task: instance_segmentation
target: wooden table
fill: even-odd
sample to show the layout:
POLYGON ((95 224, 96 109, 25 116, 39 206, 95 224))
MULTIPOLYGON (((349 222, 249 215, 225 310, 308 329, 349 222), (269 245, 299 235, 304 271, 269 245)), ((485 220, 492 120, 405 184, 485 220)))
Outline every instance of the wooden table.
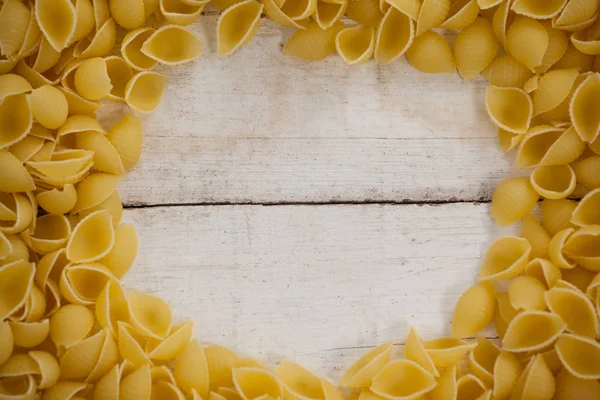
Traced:
MULTIPOLYGON (((484 251, 497 235, 518 233, 517 227, 496 228, 489 215, 489 201, 495 183, 516 173, 509 158, 498 150, 496 135, 483 106, 484 81, 462 82, 458 76, 427 75, 411 69, 404 59, 389 65, 368 64, 349 68, 336 57, 312 64, 283 56, 281 47, 291 32, 263 19, 257 38, 230 58, 218 59, 215 54, 216 15, 206 15, 192 29, 202 37, 208 54, 192 64, 166 69, 170 82, 160 109, 146 119, 144 152, 140 164, 119 186, 126 207, 125 220, 136 224, 141 244, 137 262, 125 279, 125 285, 162 296, 172 305, 177 319, 190 318, 196 322, 195 333, 202 343, 221 343, 243 354, 273 363, 287 357, 335 380, 358 355, 383 342, 394 341, 400 351, 410 325, 415 325, 426 339, 448 334, 452 310, 459 294, 473 283, 484 251)), ((116 106, 104 111, 105 122, 116 119, 123 112, 116 106)))

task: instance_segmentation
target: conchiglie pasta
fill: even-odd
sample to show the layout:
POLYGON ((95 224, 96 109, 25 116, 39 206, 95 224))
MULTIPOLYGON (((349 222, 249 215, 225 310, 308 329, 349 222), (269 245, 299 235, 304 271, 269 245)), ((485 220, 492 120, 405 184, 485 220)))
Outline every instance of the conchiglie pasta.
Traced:
POLYGON ((130 66, 123 58, 116 56, 105 57, 107 72, 112 88, 108 95, 108 99, 116 101, 124 101, 126 85, 133 76, 133 72, 130 66))
POLYGON ((93 370, 97 363, 105 340, 106 332, 104 329, 81 341, 76 343, 67 350, 60 359, 60 371, 61 379, 71 380, 86 379, 93 370))
POLYGON ((129 306, 123 289, 117 280, 109 280, 104 288, 97 298, 95 307, 97 322, 103 327, 108 327, 112 333, 116 336, 119 321, 129 323, 129 306))
POLYGON ((541 202, 541 213, 542 217, 541 219, 542 225, 548 232, 552 236, 556 235, 559 232, 571 226, 571 221, 572 215, 577 206, 575 202, 567 199, 553 200, 546 199, 541 202))
POLYGON ((486 98, 485 103, 488 114, 494 123, 501 128, 513 133, 525 133, 529 128, 533 114, 533 104, 529 95, 523 90, 518 88, 489 86, 486 90, 486 98))
POLYGON ((540 77, 537 89, 533 93, 533 102, 535 116, 552 110, 559 106, 569 95, 574 84, 579 74, 577 69, 571 68, 572 69, 554 70, 549 72, 540 77))
POLYGON ((386 398, 416 398, 429 392, 436 386, 436 382, 435 378, 419 365, 409 360, 398 360, 387 364, 373 380, 370 390, 377 395, 386 398))
POLYGON ((570 289, 554 288, 545 293, 545 299, 549 309, 558 315, 565 321, 568 331, 580 336, 592 338, 597 338, 600 334, 600 326, 596 316, 593 303, 587 298, 583 292, 570 289))
POLYGON ((169 334, 164 340, 159 340, 152 338, 149 339, 147 344, 145 350, 149 357, 154 360, 161 360, 168 361, 173 359, 179 355, 189 343, 191 339, 193 327, 193 321, 187 321, 174 327, 169 334))
POLYGON ((423 72, 432 73, 453 73, 456 69, 456 65, 451 47, 448 43, 440 34, 431 31, 424 33, 416 38, 411 46, 407 51, 407 57, 409 61, 414 68, 423 72))
POLYGON ((445 21, 449 14, 451 2, 450 0, 424 0, 421 5, 416 26, 416 36, 419 36, 433 28, 437 28, 445 21))
POLYGON ((482 18, 478 18, 469 26, 463 29, 457 36, 454 46, 454 54, 458 70, 463 79, 470 80, 474 78, 492 63, 498 52, 499 48, 498 42, 492 30, 491 24, 487 20, 482 18))
POLYGON ((523 219, 523 223, 521 229, 520 236, 528 240, 532 248, 531 253, 531 258, 542 257, 547 257, 548 251, 548 245, 551 239, 549 234, 542 226, 538 219, 530 215, 526 215, 523 219))
POLYGON ((344 28, 343 23, 338 21, 329 28, 324 30, 315 22, 311 22, 303 29, 297 30, 283 47, 284 54, 306 60, 314 61, 323 59, 335 52, 336 48, 335 43, 337 34, 344 28))
POLYGON ((597 139, 600 133, 600 77, 596 74, 591 74, 585 80, 575 91, 572 98, 570 106, 570 115, 573 126, 576 131, 583 140, 587 142, 592 142, 597 139))
MULTIPOLYGON (((174 375, 178 385, 188 392, 194 388, 202 398, 207 398, 209 390, 209 383, 208 366, 204 350, 201 348, 196 340, 192 340, 185 348, 176 361, 174 371, 174 375)), ((244 369, 237 370, 238 376, 246 375, 243 371, 244 369)), ((233 375, 234 383, 236 380, 236 370, 234 370, 233 375)), ((237 384, 236 386, 240 393, 244 393, 237 384)), ((267 382, 263 381, 259 383, 259 387, 267 382)), ((249 398, 259 397, 253 396, 249 398)), ((278 396, 282 395, 280 392, 278 396)))
POLYGON ((448 17, 445 22, 441 26, 441 28, 457 30, 466 28, 472 24, 477 18, 480 8, 477 0, 460 0, 460 1, 451 1, 448 17))
POLYGON ((443 337, 431 341, 425 342, 425 348, 436 367, 448 367, 454 365, 476 346, 476 343, 470 343, 458 338, 450 337, 443 337))
POLYGON ((342 17, 346 11, 348 6, 349 0, 343 0, 337 4, 329 3, 321 0, 317 2, 317 6, 314 17, 317 22, 322 29, 326 29, 330 27, 342 17))
POLYGON ((506 44, 509 54, 532 71, 537 67, 541 66, 549 43, 549 34, 543 25, 539 22, 533 19, 519 15, 508 29, 506 35, 506 44))
POLYGON ((568 237, 562 250, 564 254, 570 259, 574 260, 580 265, 588 270, 596 272, 600 271, 600 225, 589 225, 581 228, 568 237))
POLYGON ((87 263, 87 264, 68 265, 62 272, 60 282, 60 290, 65 299, 74 304, 93 305, 110 279, 114 279, 114 277, 109 269, 103 265, 98 263, 87 263))
POLYGON ((133 367, 138 367, 142 365, 150 365, 151 361, 147 354, 145 353, 144 348, 146 345, 148 338, 143 336, 130 325, 122 321, 117 321, 118 329, 118 347, 120 355, 123 359, 132 364, 133 367))
POLYGON ((522 400, 534 398, 539 399, 549 400, 553 398, 555 391, 555 383, 553 374, 546 364, 542 355, 535 355, 530 361, 518 381, 511 398, 515 400, 522 400))
POLYGON ((490 84, 496 87, 505 87, 522 88, 525 84, 534 74, 525 67, 525 66, 518 62, 508 55, 496 57, 487 69, 482 72, 482 73, 488 80, 490 84))
POLYGON ((572 126, 565 130, 547 125, 539 125, 529 130, 522 142, 517 155, 516 166, 521 168, 532 167, 540 165, 549 166, 567 164, 577 159, 583 152, 585 148, 585 144, 579 137, 572 126))
POLYGON ((576 178, 575 173, 569 165, 559 165, 557 166, 541 166, 536 168, 531 175, 531 184, 540 196, 551 199, 559 199, 564 198, 572 194, 575 189, 576 183, 576 178))
POLYGON ((105 60, 98 57, 83 61, 78 67, 75 73, 74 81, 77 92, 83 97, 88 100, 98 100, 108 96, 112 90, 112 86, 108 72, 105 60))
POLYGON ((558 340, 555 347, 558 355, 565 368, 574 376, 583 379, 600 379, 600 345, 596 340, 570 334, 562 334, 558 340))
MULTIPOLYGON (((223 56, 230 55, 251 40, 257 32, 261 14, 263 9, 263 5, 254 0, 246 0, 233 5, 222 13, 219 17, 217 31, 217 51, 218 55, 223 56)), ((172 40, 165 41, 166 48, 172 47, 172 40)), ((197 56, 201 51, 198 44, 197 56)), ((152 39, 144 44, 143 51, 145 47, 152 39)), ((145 53, 151 57, 151 54, 145 53)))
POLYGON ((76 0, 74 3, 75 7, 76 17, 76 23, 75 30, 72 37, 70 42, 73 43, 80 40, 85 37, 92 32, 95 26, 94 12, 94 8, 90 0, 76 0))
POLYGON ((526 276, 530 276, 537 279, 544 284, 547 289, 554 287, 561 278, 562 280, 562 273, 560 269, 550 261, 546 259, 540 258, 535 258, 528 263, 525 269, 526 276))
POLYGON ((346 28, 340 31, 336 37, 336 49, 341 58, 348 64, 352 65, 364 63, 373 55, 375 49, 376 37, 376 30, 372 27, 361 25, 346 28))
POLYGON ((490 341, 480 336, 477 339, 477 346, 469 353, 469 364, 474 374, 480 379, 485 382, 492 383, 494 382, 494 370, 495 362, 502 352, 490 341))
POLYGON ((120 382, 119 389, 119 400, 134 400, 142 398, 146 399, 151 397, 151 389, 152 383, 151 379, 150 368, 148 364, 145 364, 140 366, 136 369, 123 377, 120 382))
POLYGON ((94 152, 92 170, 117 175, 124 175, 124 169, 118 152, 106 136, 98 132, 90 131, 86 131, 76 133, 76 148, 94 152))
POLYGON ((293 399, 318 398, 324 398, 324 393, 321 381, 318 377, 308 370, 299 365, 288 360, 282 360, 276 372, 284 388, 284 392, 293 399))
MULTIPOLYGON (((168 65, 177 65, 189 62, 198 57, 202 54, 202 48, 200 40, 184 28, 174 25, 166 25, 153 32, 145 41, 141 47, 141 52, 148 57, 160 63, 168 65)), ((230 22, 223 26, 223 19, 227 19, 227 14, 223 13, 220 18, 219 31, 223 36, 219 39, 219 54, 222 55, 223 46, 223 40, 230 41, 227 51, 232 52, 244 44, 251 38, 252 34, 247 31, 242 33, 250 35, 245 37, 239 37, 239 33, 236 29, 242 30, 242 27, 238 26, 232 27, 230 22), (221 30, 228 26, 231 30, 226 32, 221 30), (238 39, 240 43, 232 43, 238 39)), ((254 20, 249 23, 248 30, 256 30, 258 26, 256 15, 260 15, 262 8, 260 5, 252 0, 254 4, 259 7, 254 10, 254 20)), ((229 18, 236 18, 235 21, 239 22, 237 18, 243 18, 244 14, 252 12, 252 9, 246 10, 243 8, 239 10, 242 14, 238 15, 232 10, 228 11, 233 13, 229 18)), ((234 7, 240 7, 239 5, 244 3, 239 3, 234 7)))
POLYGON ((64 215, 49 214, 37 218, 35 229, 24 235, 27 239, 29 246, 38 253, 44 254, 53 252, 65 246, 71 234, 71 226, 68 220, 64 215))
POLYGON ((9 96, 0 100, 0 133, 0 149, 7 147, 18 142, 26 137, 31 128, 33 123, 32 112, 29 99, 27 95, 23 93, 9 96))
POLYGON ((72 210, 75 205, 77 197, 76 190, 72 184, 67 184, 61 189, 53 189, 49 191, 41 192, 36 195, 38 203, 47 213, 58 215, 65 214, 72 210))
POLYGON ((474 375, 469 373, 462 376, 457 380, 457 399, 474 399, 478 400, 487 398, 486 391, 486 387, 484 382, 474 375))
POLYGON ((33 285, 34 271, 34 265, 23 260, 17 260, 0 267, 0 319, 4 319, 10 316, 25 304, 26 301, 33 285))
POLYGON ((339 382, 340 386, 345 387, 352 387, 356 388, 369 387, 374 376, 378 374, 385 365, 389 362, 392 349, 392 343, 387 343, 377 347, 366 354, 350 366, 345 372, 339 382))
POLYGON ((181 0, 160 0, 159 3, 160 12, 170 24, 181 25, 189 25, 197 20, 204 8, 204 4, 199 5, 190 5, 181 0))
POLYGON ((457 386, 456 382, 457 378, 457 366, 453 366, 446 369, 440 376, 437 380, 437 384, 434 389, 430 392, 428 394, 429 397, 434 400, 446 400, 453 399, 457 398, 457 386))
POLYGON ((503 350, 514 352, 539 351, 551 346, 566 329, 566 325, 559 315, 544 311, 526 311, 519 314, 510 322, 505 336, 502 341, 503 350))
POLYGON ((512 10, 517 13, 523 15, 536 19, 546 19, 554 17, 560 13, 567 2, 567 0, 549 0, 545 1, 527 0, 515 0, 511 7, 512 10))
POLYGON ((32 348, 38 346, 48 337, 50 329, 49 319, 45 319, 37 322, 25 322, 11 321, 6 323, 10 325, 11 332, 14 339, 14 345, 24 348, 32 348))
POLYGON ((494 399, 503 400, 509 399, 522 373, 523 368, 520 362, 513 354, 505 352, 501 352, 495 360, 493 368, 493 383, 494 381, 493 391, 494 399))
MULTIPOLYGON (((119 225, 123 212, 123 206, 117 191, 115 189, 107 199, 95 206, 91 207, 79 212, 79 217, 83 218, 92 213, 98 211, 105 210, 109 212, 112 218, 112 223, 115 228, 119 225)), ((136 247, 131 250, 136 252, 136 247)), ((115 244, 117 239, 115 235, 115 244)), ((116 236, 116 230, 115 233, 116 236)))
POLYGON ((123 39, 120 50, 123 57, 131 66, 133 68, 140 71, 153 69, 158 62, 142 53, 141 48, 146 41, 155 31, 155 29, 150 27, 146 27, 144 28, 140 28, 127 33, 123 39))
POLYGON ((27 5, 17 0, 7 0, 4 3, 0 12, 0 53, 6 56, 12 55, 16 53, 20 50, 25 38, 31 15, 31 12, 27 5))
POLYGON ((415 31, 413 20, 393 7, 390 7, 379 24, 377 31, 374 55, 377 62, 388 63, 399 57, 406 52, 411 45, 414 39, 415 31))
POLYGON ((117 24, 128 30, 133 30, 142 27, 145 23, 145 19, 144 0, 113 0, 109 2, 110 6, 110 12, 117 24))
POLYGON ((353 1, 349 1, 348 6, 346 11, 346 15, 359 24, 375 26, 380 22, 384 15, 379 8, 379 0, 355 0, 353 1))
POLYGON ((495 303, 495 293, 494 286, 488 281, 483 281, 465 291, 460 297, 457 303, 452 320, 452 335, 456 337, 463 337, 476 334, 488 325, 492 321, 495 303))
POLYGON ((576 175, 577 181, 587 188, 587 189, 592 190, 600 188, 600 156, 592 156, 577 161, 572 164, 571 165, 576 175))
POLYGON ((149 71, 144 71, 135 75, 129 82, 125 91, 125 101, 134 110, 146 113, 151 112, 157 109, 161 101, 163 92, 166 85, 166 77, 158 73, 149 71))
POLYGON ((148 336, 163 340, 169 333, 171 326, 171 309, 163 300, 155 296, 134 291, 129 293, 128 298, 131 320, 132 325, 138 330, 148 336))
POLYGON ((528 276, 521 276, 512 280, 508 288, 508 297, 511 305, 516 311, 525 310, 538 310, 542 311, 546 309, 546 304, 544 298, 545 287, 538 279, 528 276))
POLYGON ((598 381, 581 379, 574 376, 566 369, 562 369, 555 378, 556 385, 555 400, 568 400, 587 399, 600 398, 600 384, 598 381))
POLYGON ((72 38, 75 33, 76 23, 76 12, 75 7, 70 0, 41 0, 35 2, 35 10, 37 21, 42 31, 49 42, 56 51, 61 51, 67 47, 72 38))
POLYGON ((50 327, 49 336, 57 347, 61 347, 67 349, 84 339, 92 329, 94 322, 94 317, 91 311, 84 306, 67 304, 56 311, 50 318, 50 327))
POLYGON ((418 364, 430 374, 435 377, 439 377, 439 374, 429 355, 425 349, 423 342, 417 331, 414 327, 410 327, 409 333, 406 339, 405 348, 405 358, 418 364))
POLYGON ((115 239, 114 230, 112 223, 112 218, 107 211, 102 210, 93 213, 87 216, 76 225, 66 247, 66 254, 70 261, 79 263, 95 261, 100 259, 107 255, 113 247, 115 239))
POLYGON ((0 150, 0 170, 8 172, 0 176, 0 192, 4 193, 23 192, 34 190, 35 185, 31 177, 24 166, 21 163, 11 152, 0 150))
POLYGON ((518 221, 527 215, 534 208, 537 203, 539 196, 530 183, 529 178, 523 177, 519 178, 510 178, 503 181, 496 186, 492 198, 492 216, 498 225, 508 225, 518 221))
POLYGON ((600 225, 600 212, 598 209, 600 202, 600 189, 595 189, 586 194, 578 204, 574 208, 572 212, 571 221, 574 225, 580 226, 595 225, 600 225))
POLYGON ((115 45, 117 32, 115 22, 113 18, 108 18, 95 33, 93 36, 87 36, 78 42, 74 50, 74 56, 80 58, 103 57, 109 55, 115 45))
POLYGON ((120 179, 120 177, 111 174, 101 173, 91 173, 77 185, 77 199, 76 204, 72 211, 74 213, 80 213, 81 211, 89 209, 98 205, 104 201, 116 190, 116 186, 120 179))

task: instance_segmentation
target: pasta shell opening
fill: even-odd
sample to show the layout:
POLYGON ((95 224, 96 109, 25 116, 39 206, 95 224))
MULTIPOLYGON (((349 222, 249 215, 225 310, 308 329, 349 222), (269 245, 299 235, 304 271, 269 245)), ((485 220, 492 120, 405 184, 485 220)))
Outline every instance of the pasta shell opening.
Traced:
POLYGON ((70 265, 63 269, 60 280, 60 286, 61 292, 65 299, 74 304, 91 305, 95 304, 97 299, 106 285, 114 276, 108 268, 101 264, 97 263, 90 263, 86 264, 70 265))
POLYGON ((134 110, 146 113, 152 112, 157 109, 161 101, 164 89, 166 85, 166 77, 156 72, 145 71, 137 74, 129 81, 125 91, 125 102, 134 110))
POLYGON ((512 280, 508 288, 508 298, 513 309, 519 312, 523 310, 528 311, 535 310, 542 311, 546 310, 546 304, 544 298, 545 287, 538 279, 528 276, 520 276, 512 280))
MULTIPOLYGON (((547 231, 542 226, 538 219, 530 215, 526 215, 523 220, 523 223, 521 229, 520 237, 526 238, 529 242, 532 248, 531 253, 532 258, 540 257, 543 258, 547 258, 548 252, 548 245, 551 238, 547 231)), ((543 282, 543 279, 539 280, 543 282)))
MULTIPOLYGON (((225 10, 219 18, 217 31, 218 55, 223 56, 230 55, 251 40, 257 32, 263 7, 262 5, 254 0, 247 0, 238 3, 225 10)), ((190 42, 194 48, 187 51, 182 51, 182 53, 190 53, 185 57, 177 57, 181 59, 189 60, 201 54, 200 42, 195 38, 195 42, 190 42)), ((147 53, 146 54, 160 62, 161 57, 156 58, 147 53)), ((152 43, 152 37, 145 43, 152 43)), ((145 51, 143 46, 142 51, 145 51)))
MULTIPOLYGON (((167 65, 177 65, 192 61, 202 54, 201 42, 191 33, 183 28, 173 25, 167 25, 155 31, 142 45, 141 52, 150 58, 167 65)), ((250 30, 254 29, 254 33, 258 26, 258 20, 262 7, 253 0, 248 0, 248 3, 239 3, 220 17, 218 41, 219 41, 219 55, 225 55, 220 52, 224 50, 223 44, 227 48, 228 54, 234 51, 245 43, 244 40, 249 40, 253 34, 250 30), (228 31, 224 31, 223 21, 231 18, 228 31), (242 34, 251 36, 241 36, 240 32, 246 27, 248 29, 242 34), (249 24, 241 26, 242 21, 249 24), (223 41, 229 41, 227 46, 223 41), (240 42, 234 43, 236 39, 240 42), (231 24, 235 21, 235 25, 231 24)))
POLYGON ((421 5, 416 26, 416 36, 419 36, 432 29, 437 28, 445 21, 449 14, 451 2, 450 0, 424 0, 421 5))
POLYGON ((25 138, 28 133, 31 129, 33 123, 32 112, 30 106, 30 102, 26 94, 18 94, 4 98, 0 104, 0 149, 4 148, 16 143, 25 138))
POLYGON ((544 284, 547 289, 553 288, 557 284, 558 280, 562 279, 562 273, 560 269, 547 259, 539 258, 535 258, 528 263, 525 270, 525 274, 538 280, 544 284))
POLYGON ((417 397, 425 394, 433 390, 436 385, 436 379, 424 369, 416 363, 409 360, 397 360, 386 365, 377 376, 374 377, 370 390, 377 395, 386 398, 396 398, 417 397))
POLYGON ((276 372, 284 387, 286 392, 291 392, 293 398, 303 399, 304 398, 324 398, 324 393, 321 381, 318 377, 308 370, 301 366, 288 360, 283 360, 278 368, 276 372))
POLYGON ((348 6, 349 0, 343 0, 338 4, 334 4, 323 1, 318 1, 317 6, 314 17, 317 22, 322 29, 326 29, 332 26, 336 22, 340 20, 345 13, 348 6))
POLYGON ((578 226, 600 225, 600 213, 599 209, 600 201, 600 189, 596 189, 586 194, 573 210, 571 218, 572 223, 578 226))
POLYGON ((511 353, 502 352, 497 358, 494 363, 493 371, 494 381, 493 395, 498 399, 508 399, 513 391, 523 371, 523 367, 517 358, 511 353))
POLYGON ((512 279, 522 273, 528 261, 531 250, 531 246, 527 240, 523 238, 513 237, 501 237, 494 242, 488 249, 484 258, 479 274, 480 279, 501 280, 512 279))
POLYGON ((169 23, 179 25, 190 25, 198 19, 205 5, 193 6, 185 3, 180 0, 160 0, 159 5, 161 13, 169 23))
POLYGON ((497 359, 501 353, 499 349, 490 341, 482 337, 477 337, 477 346, 473 349, 469 355, 469 364, 474 374, 480 379, 485 382, 490 383, 494 383, 494 367, 497 359))
POLYGON ((124 59, 128 62, 131 67, 139 71, 152 69, 159 62, 145 55, 141 50, 142 46, 151 35, 155 32, 154 28, 147 27, 137 29, 128 33, 124 38, 121 45, 121 52, 124 59))
POLYGON ((448 17, 445 22, 440 27, 446 29, 458 30, 463 29, 471 25, 476 20, 480 10, 477 0, 460 0, 451 2, 448 17))
POLYGON ((107 211, 97 211, 87 216, 76 225, 66 247, 66 254, 68 259, 77 263, 92 262, 100 259, 110 252, 114 244, 114 229, 112 223, 112 218, 107 211))
POLYGON ((536 19, 548 19, 557 16, 562 10, 567 3, 567 0, 552 0, 540 2, 533 0, 515 0, 511 7, 512 10, 517 13, 523 15, 536 19))
POLYGON ((428 73, 454 73, 456 69, 456 64, 454 60, 454 56, 451 48, 447 41, 439 34, 432 31, 424 33, 416 38, 413 43, 407 51, 407 57, 412 66, 416 69, 428 73))
POLYGON ((494 123, 501 128, 513 133, 525 133, 529 128, 533 114, 533 103, 530 97, 524 90, 517 88, 506 88, 490 86, 486 90, 486 99, 485 103, 488 114, 494 123))
POLYGON ((0 267, 0 319, 4 320, 9 317, 25 304, 32 287, 35 270, 33 264, 23 260, 18 260, 0 267))
POLYGON ((570 116, 574 128, 583 141, 592 142, 596 140, 600 134, 600 77, 596 74, 591 74, 585 80, 575 91, 572 98, 570 106, 570 116))
POLYGON ((418 364, 430 374, 435 377, 439 377, 439 373, 425 348, 422 340, 416 329, 414 327, 410 327, 409 333, 406 339, 405 350, 405 358, 418 364))
POLYGON ((108 95, 109 100, 125 102, 125 90, 128 83, 130 81, 134 74, 130 66, 123 58, 116 56, 110 56, 105 59, 108 77, 109 77, 112 88, 108 95))
POLYGON ((568 331, 580 336, 588 337, 594 339, 600 335, 600 326, 595 311, 594 306, 590 299, 586 297, 584 293, 577 290, 558 288, 553 288, 545 293, 545 299, 548 306, 549 310, 558 315, 565 321, 568 331))
POLYGON ((588 225, 590 226, 585 226, 572 234, 566 241, 562 250, 565 255, 574 260, 583 267, 591 271, 598 272, 600 271, 600 225, 588 225))
POLYGON ((546 364, 543 357, 538 354, 533 357, 527 365, 515 387, 513 394, 513 398, 525 399, 539 396, 539 398, 548 399, 553 397, 555 390, 555 386, 554 377, 551 371, 546 364))
POLYGON ((530 129, 521 143, 517 156, 516 166, 520 168, 534 167, 541 165, 549 166, 567 164, 577 159, 583 152, 585 148, 585 144, 578 136, 573 127, 571 127, 566 130, 545 125, 541 125, 530 129))
POLYGON ((389 63, 404 54, 409 48, 413 42, 415 34, 415 29, 413 20, 393 7, 390 7, 379 24, 377 31, 374 55, 376 62, 389 63))
POLYGON ((35 2, 35 8, 36 18, 40 28, 49 42, 56 51, 61 51, 67 47, 75 33, 77 16, 75 7, 70 0, 41 0, 35 2))
POLYGON ((82 58, 103 57, 109 55, 115 45, 117 32, 116 28, 116 24, 113 18, 108 18, 93 35, 91 34, 85 37, 78 42, 74 50, 74 56, 78 58, 82 58))
POLYGON ((559 199, 564 198, 572 194, 576 186, 576 175, 572 168, 568 165, 560 165, 556 166, 541 166, 535 169, 531 176, 531 184, 540 196, 551 199, 559 199))
POLYGON ((303 29, 296 31, 290 38, 284 46, 283 50, 284 54, 298 58, 311 61, 321 60, 333 54, 337 49, 335 44, 337 35, 345 26, 339 20, 329 28, 324 30, 315 22, 311 22, 303 29))
POLYGON ((558 355, 564 366, 572 375, 581 379, 600 379, 600 344, 595 340, 582 337, 570 334, 562 334, 558 340, 555 347, 558 355))
POLYGON ((371 58, 374 52, 376 39, 374 28, 361 25, 357 25, 357 26, 346 28, 340 31, 336 38, 336 48, 339 55, 347 64, 352 65, 364 63, 371 58))
POLYGON ((547 73, 540 77, 537 89, 533 93, 534 114, 536 115, 553 110, 557 107, 568 97, 579 74, 577 69, 571 68, 572 69, 555 70, 547 73))
POLYGON ((164 339, 169 333, 171 326, 171 309, 164 301, 158 297, 133 291, 129 293, 128 299, 131 316, 131 322, 134 327, 146 335, 159 339, 164 339))
POLYGON ((511 352, 518 352, 537 351, 545 349, 553 344, 564 331, 566 329, 566 325, 559 315, 543 311, 526 311, 519 314, 510 322, 505 336, 502 341, 502 346, 504 350, 511 352))
POLYGON ((222 387, 233 387, 232 374, 232 370, 238 357, 234 352, 224 347, 216 345, 210 345, 205 348, 204 352, 206 357, 211 385, 211 389, 222 387))

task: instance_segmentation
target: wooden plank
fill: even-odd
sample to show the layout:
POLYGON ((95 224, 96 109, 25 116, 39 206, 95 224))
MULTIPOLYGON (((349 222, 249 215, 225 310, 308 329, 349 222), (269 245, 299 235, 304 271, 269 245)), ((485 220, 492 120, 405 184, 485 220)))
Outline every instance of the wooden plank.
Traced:
MULTIPOLYGON (((411 68, 404 58, 387 66, 374 63, 349 67, 336 57, 312 63, 285 57, 280 49, 291 32, 263 18, 257 37, 232 57, 218 58, 215 53, 216 15, 207 15, 190 28, 203 39, 207 54, 191 64, 164 69, 170 80, 162 106, 145 120, 145 145, 141 164, 125 178, 121 191, 125 204, 329 202, 487 200, 495 183, 512 173, 509 160, 498 151, 494 129, 488 119, 482 102, 485 85, 482 79, 465 83, 457 76, 423 74, 411 68)), ((111 104, 101 114, 107 125, 123 113, 123 108, 111 104)))
POLYGON ((367 348, 390 340, 402 343, 410 325, 415 325, 426 339, 449 333, 449 324, 454 305, 460 293, 474 283, 484 249, 500 234, 516 233, 516 227, 498 229, 490 220, 488 204, 459 203, 443 205, 234 206, 201 206, 157 207, 125 210, 125 220, 134 223, 138 230, 141 246, 136 264, 125 278, 125 286, 158 294, 172 305, 178 318, 190 318, 196 322, 196 334, 203 343, 218 343, 270 362, 286 357, 299 361, 318 372, 334 378, 339 377, 340 369, 367 348))

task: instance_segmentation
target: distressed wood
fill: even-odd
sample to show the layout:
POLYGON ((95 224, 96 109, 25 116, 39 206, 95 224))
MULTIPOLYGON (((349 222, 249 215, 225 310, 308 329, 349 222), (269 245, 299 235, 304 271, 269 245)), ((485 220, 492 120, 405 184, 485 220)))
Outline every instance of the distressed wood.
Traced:
MULTIPOLYGON (((489 121, 483 105, 484 80, 464 82, 456 75, 427 75, 412 69, 404 58, 386 66, 374 63, 348 67, 336 56, 320 62, 305 62, 282 55, 281 47, 292 31, 263 19, 257 37, 233 56, 219 59, 215 53, 216 15, 206 15, 189 28, 202 37, 207 54, 191 64, 165 69, 169 82, 162 105, 145 121, 145 145, 141 164, 126 177, 121 187, 122 198, 127 205, 222 203, 341 202, 463 201, 488 200, 495 184, 512 173, 511 160, 498 150, 495 130, 489 121)), ((124 112, 119 106, 111 105, 101 113, 107 125, 124 112)))
POLYGON ((124 280, 125 286, 158 294, 172 305, 178 318, 188 318, 196 321, 196 335, 204 343, 218 343, 270 362, 286 357, 300 362, 319 373, 337 379, 342 369, 367 348, 390 340, 402 343, 410 325, 415 325, 426 339, 448 334, 451 315, 458 296, 474 282, 484 249, 500 234, 517 233, 516 227, 498 228, 490 221, 488 204, 460 203, 441 205, 217 206, 196 206, 158 207, 126 210, 124 219, 137 227, 141 244, 137 262, 124 280))

